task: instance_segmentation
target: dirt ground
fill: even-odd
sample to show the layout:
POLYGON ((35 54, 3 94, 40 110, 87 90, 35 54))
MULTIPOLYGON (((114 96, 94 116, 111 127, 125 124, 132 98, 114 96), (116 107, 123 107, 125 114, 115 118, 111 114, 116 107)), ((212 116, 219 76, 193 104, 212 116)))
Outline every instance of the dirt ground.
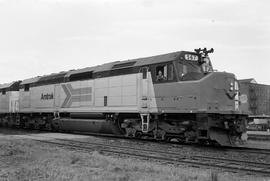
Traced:
MULTIPOLYGON (((43 180, 53 181, 56 180, 67 181, 88 180, 131 181, 143 180, 148 181, 152 180, 157 181, 171 180, 180 181, 196 180, 201 181, 216 180, 214 181, 248 180, 257 180, 268 181, 270 178, 265 178, 253 176, 248 176, 241 174, 236 174, 197 168, 181 166, 167 165, 156 162, 140 160, 137 160, 133 158, 125 158, 118 156, 104 155, 96 151, 92 152, 86 152, 70 150, 59 147, 44 144, 33 140, 28 135, 8 135, 0 133, 0 181, 43 180)), ((74 140, 78 136, 69 136, 74 140)), ((53 132, 51 136, 57 136, 53 132)))

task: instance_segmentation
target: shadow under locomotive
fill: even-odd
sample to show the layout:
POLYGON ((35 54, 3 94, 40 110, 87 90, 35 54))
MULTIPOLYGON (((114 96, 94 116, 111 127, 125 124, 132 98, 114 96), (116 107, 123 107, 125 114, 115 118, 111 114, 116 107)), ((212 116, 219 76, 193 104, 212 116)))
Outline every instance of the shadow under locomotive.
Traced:
MULTIPOLYGON (((0 135, 22 135, 35 134, 39 134, 41 133, 40 130, 30 130, 29 128, 29 130, 21 128, 14 127, 10 128, 12 127, 0 127, 0 135)), ((46 131, 42 131, 42 133, 47 133, 46 131)))

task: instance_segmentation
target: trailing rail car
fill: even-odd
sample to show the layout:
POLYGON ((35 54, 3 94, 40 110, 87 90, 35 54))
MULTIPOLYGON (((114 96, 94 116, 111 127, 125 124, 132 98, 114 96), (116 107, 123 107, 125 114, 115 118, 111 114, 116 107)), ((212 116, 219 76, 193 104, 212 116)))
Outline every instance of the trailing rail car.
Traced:
POLYGON ((18 117, 16 117, 19 110, 19 94, 18 89, 19 91, 19 85, 21 81, 16 81, 8 84, 4 84, 0 85, 0 113, 1 117, 0 121, 0 125, 13 126, 11 125, 17 124, 14 122, 18 121, 18 117))
MULTIPOLYGON (((232 145, 246 140, 246 122, 247 114, 239 109, 239 86, 236 77, 230 73, 214 71, 208 55, 214 50, 197 49, 193 52, 182 51, 149 57, 115 62, 92 67, 32 78, 18 82, 16 88, 11 89, 11 85, 0 88, 0 92, 5 90, 19 105, 12 111, 5 109, 1 109, 0 124, 17 126, 27 128, 66 131, 75 131, 122 135, 128 137, 148 138, 162 140, 176 139, 182 142, 189 142, 209 144, 232 145)), ((1 108, 6 106, 7 102, 3 93, 0 97, 1 108)))

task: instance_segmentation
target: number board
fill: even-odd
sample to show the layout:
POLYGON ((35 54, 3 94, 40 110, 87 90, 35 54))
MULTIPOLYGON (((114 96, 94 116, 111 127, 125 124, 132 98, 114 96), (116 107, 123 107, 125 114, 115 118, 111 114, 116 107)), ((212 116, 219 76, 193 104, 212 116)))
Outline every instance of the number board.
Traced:
POLYGON ((198 61, 199 59, 198 55, 190 54, 185 54, 185 60, 194 61, 198 61))

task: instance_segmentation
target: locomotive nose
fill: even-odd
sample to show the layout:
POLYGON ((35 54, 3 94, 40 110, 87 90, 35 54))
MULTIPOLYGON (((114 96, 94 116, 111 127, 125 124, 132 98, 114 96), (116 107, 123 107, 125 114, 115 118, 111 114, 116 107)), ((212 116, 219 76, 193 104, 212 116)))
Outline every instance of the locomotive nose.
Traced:
POLYGON ((231 99, 234 99, 238 93, 239 89, 239 86, 237 81, 235 77, 230 77, 226 78, 226 88, 225 86, 227 96, 231 99))
MULTIPOLYGON (((238 82, 235 77, 234 74, 223 72, 213 72, 213 73, 201 81, 200 86, 204 88, 205 90, 203 96, 200 97, 201 103, 201 105, 205 105, 206 103, 207 109, 210 111, 227 112, 235 111, 239 111, 239 87, 238 82)), ((203 106, 202 107, 203 110, 203 106)))
POLYGON ((239 84, 237 80, 234 75, 231 75, 226 78, 226 84, 225 88, 226 96, 232 101, 234 101, 234 104, 235 110, 239 110, 239 84))

